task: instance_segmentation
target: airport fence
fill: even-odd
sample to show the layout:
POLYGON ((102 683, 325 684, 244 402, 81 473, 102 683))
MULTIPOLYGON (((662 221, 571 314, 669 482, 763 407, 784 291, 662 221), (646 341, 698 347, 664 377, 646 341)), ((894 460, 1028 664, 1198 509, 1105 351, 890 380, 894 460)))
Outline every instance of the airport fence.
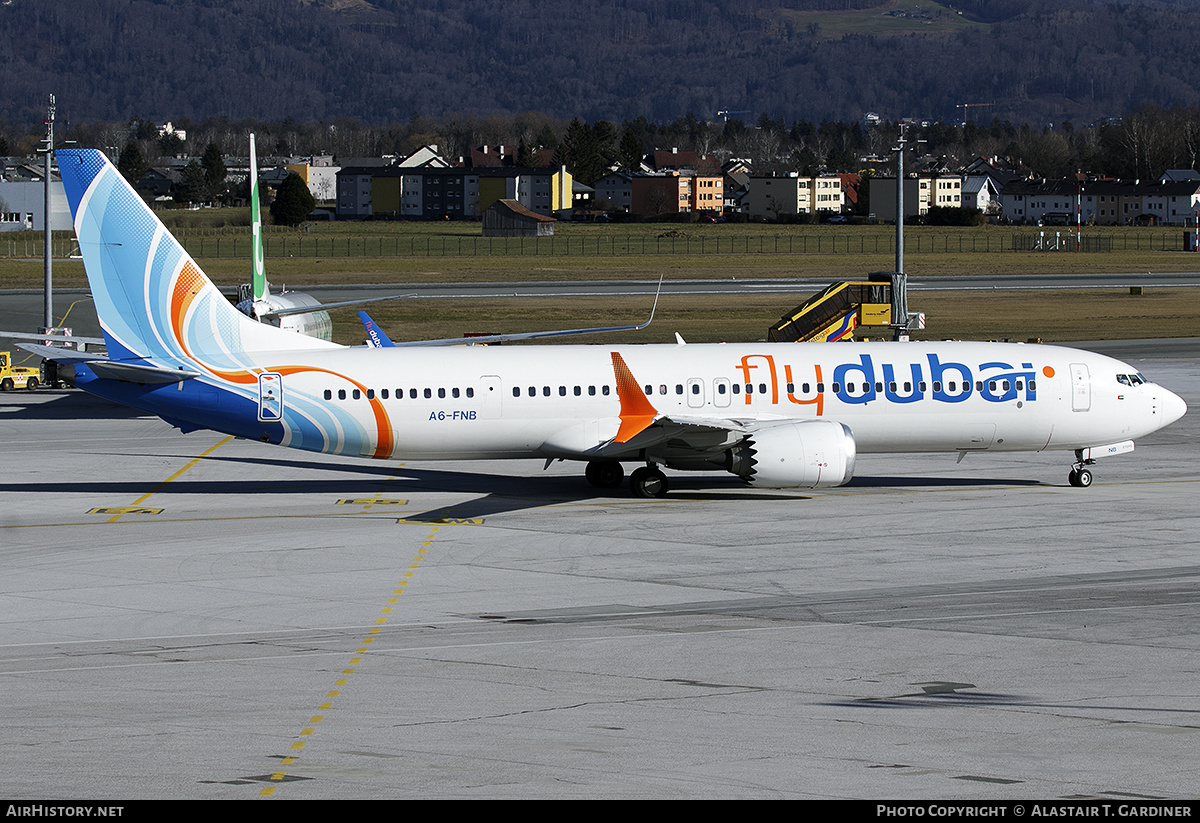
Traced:
MULTIPOLYGON (((895 234, 825 233, 813 234, 777 234, 726 236, 661 236, 613 235, 490 238, 479 236, 322 236, 316 235, 268 236, 263 239, 266 258, 375 257, 456 257, 529 256, 562 257, 724 255, 895 254, 895 234)), ((1084 235, 1081 244, 1065 232, 1056 237, 1033 231, 1008 235, 996 233, 909 233, 905 238, 906 254, 940 254, 997 253, 1020 251, 1184 251, 1184 232, 1137 232, 1084 235)), ((192 237, 183 240, 189 252, 196 258, 249 257, 249 237, 192 237)))
MULTIPOLYGON (((705 235, 668 236, 601 234, 531 238, 420 234, 366 235, 289 232, 270 233, 263 238, 266 258, 337 258, 542 256, 546 257, 601 256, 895 254, 895 233, 820 232, 811 234, 705 235)), ((991 232, 960 232, 935 233, 912 231, 904 237, 906 254, 954 254, 1053 251, 1071 252, 1160 251, 1185 251, 1185 231, 1084 232, 1080 243, 1073 232, 1036 230, 1006 234, 991 232)), ((189 254, 198 259, 250 257, 251 235, 235 230, 222 233, 187 235, 179 237, 189 254)), ((22 231, 0 241, 0 253, 11 259, 36 259, 42 257, 42 234, 22 231)), ((52 254, 59 259, 80 255, 74 237, 62 232, 53 239, 52 254)))

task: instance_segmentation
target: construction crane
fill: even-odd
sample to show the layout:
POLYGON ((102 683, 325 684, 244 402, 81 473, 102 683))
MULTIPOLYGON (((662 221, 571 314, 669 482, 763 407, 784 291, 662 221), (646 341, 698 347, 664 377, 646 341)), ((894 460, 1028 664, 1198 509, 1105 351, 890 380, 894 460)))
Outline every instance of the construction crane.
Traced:
POLYGON ((980 108, 994 106, 995 102, 989 102, 985 103, 956 104, 955 109, 962 109, 962 116, 961 120, 964 125, 968 121, 969 108, 980 108))

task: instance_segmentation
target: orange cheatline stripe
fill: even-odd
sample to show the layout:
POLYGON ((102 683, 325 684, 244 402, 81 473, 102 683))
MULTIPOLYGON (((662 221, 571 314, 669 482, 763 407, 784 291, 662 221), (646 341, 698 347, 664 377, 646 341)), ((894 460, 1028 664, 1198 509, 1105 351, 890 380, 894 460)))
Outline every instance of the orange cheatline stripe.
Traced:
POLYGON ((619 353, 611 352, 618 397, 620 402, 620 414, 621 424, 614 441, 624 444, 652 424, 658 413, 646 396, 619 353))

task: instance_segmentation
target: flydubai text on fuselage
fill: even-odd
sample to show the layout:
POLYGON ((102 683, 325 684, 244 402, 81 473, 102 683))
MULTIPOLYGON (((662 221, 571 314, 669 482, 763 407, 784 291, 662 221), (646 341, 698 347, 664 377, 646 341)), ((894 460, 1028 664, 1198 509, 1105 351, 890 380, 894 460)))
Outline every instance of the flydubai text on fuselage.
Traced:
MULTIPOLYGON (((588 461, 589 480, 610 487, 621 480, 620 461, 646 463, 631 479, 635 493, 655 496, 666 488, 659 464, 686 469, 725 469, 757 485, 834 486, 851 478, 857 452, 891 452, 1124 448, 1126 442, 1162 427, 1185 413, 1183 401, 1119 361, 1083 351, 1036 345, 976 343, 896 343, 812 344, 346 348, 256 323, 234 310, 98 151, 59 151, 59 163, 111 360, 75 363, 76 386, 157 414, 186 430, 208 428, 301 449, 382 458, 564 458, 588 461)), ((1080 453, 1072 481, 1094 455, 1080 453)))

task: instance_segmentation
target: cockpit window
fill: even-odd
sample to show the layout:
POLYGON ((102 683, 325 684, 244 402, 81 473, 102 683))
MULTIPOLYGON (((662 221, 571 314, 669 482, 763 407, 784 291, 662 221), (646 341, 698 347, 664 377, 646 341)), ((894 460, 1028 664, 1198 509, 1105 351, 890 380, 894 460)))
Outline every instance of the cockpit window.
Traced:
POLYGON ((1143 384, 1149 382, 1144 376, 1139 373, 1131 376, 1132 384, 1137 385, 1143 384))
POLYGON ((1132 385, 1129 376, 1124 374, 1117 374, 1117 382, 1123 385, 1127 386, 1132 385))

